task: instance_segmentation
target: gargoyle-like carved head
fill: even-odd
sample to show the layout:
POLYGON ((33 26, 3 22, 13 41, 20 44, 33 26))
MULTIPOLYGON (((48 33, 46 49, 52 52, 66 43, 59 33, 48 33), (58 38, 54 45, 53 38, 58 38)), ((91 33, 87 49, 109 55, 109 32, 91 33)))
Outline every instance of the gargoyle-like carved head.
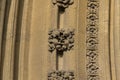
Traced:
POLYGON ((74 1, 72 0, 53 0, 53 4, 55 4, 60 7, 65 8, 66 8, 70 5, 73 4, 74 1))

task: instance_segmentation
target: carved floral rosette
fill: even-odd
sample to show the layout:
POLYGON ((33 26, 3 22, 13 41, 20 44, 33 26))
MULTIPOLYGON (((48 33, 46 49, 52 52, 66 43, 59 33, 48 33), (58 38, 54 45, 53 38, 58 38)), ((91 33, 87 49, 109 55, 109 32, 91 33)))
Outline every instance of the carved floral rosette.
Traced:
POLYGON ((50 30, 48 34, 49 36, 48 40, 49 44, 49 51, 52 52, 56 50, 57 51, 61 52, 68 51, 72 49, 74 45, 74 40, 73 36, 74 34, 74 30, 71 30, 67 29, 69 30, 62 29, 58 30, 60 29, 52 29, 54 30, 50 30))
POLYGON ((54 4, 58 6, 63 8, 67 8, 69 5, 73 4, 74 1, 72 0, 53 0, 53 4, 54 4))
POLYGON ((98 29, 99 15, 99 1, 97 0, 88 0, 87 9, 88 13, 87 14, 87 30, 86 28, 87 32, 87 41, 86 39, 87 45, 87 55, 86 53, 87 59, 87 66, 86 64, 87 68, 86 66, 87 70, 87 80, 100 80, 99 77, 99 71, 98 56, 99 56, 98 53, 99 53, 98 50, 98 29))
POLYGON ((48 73, 48 80, 75 80, 75 77, 74 72, 70 71, 50 71, 52 72, 48 73))

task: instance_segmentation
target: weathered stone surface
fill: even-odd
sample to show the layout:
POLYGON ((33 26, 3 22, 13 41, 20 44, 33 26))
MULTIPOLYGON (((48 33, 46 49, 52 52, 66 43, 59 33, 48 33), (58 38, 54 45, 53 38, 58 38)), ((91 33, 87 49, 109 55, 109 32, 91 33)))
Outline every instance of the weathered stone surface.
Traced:
MULTIPOLYGON (((0 0, 0 47, 1 45, 0 52, 0 80, 48 80, 48 76, 49 77, 53 76, 48 74, 51 70, 55 70, 56 66, 56 54, 55 49, 60 50, 58 51, 65 50, 71 50, 69 51, 64 51, 64 56, 60 57, 60 62, 59 64, 64 71, 73 70, 74 72, 74 80, 120 80, 120 53, 120 38, 119 40, 120 33, 119 29, 120 23, 120 16, 119 18, 120 10, 120 0, 0 0), (60 25, 60 29, 62 28, 66 30, 69 29, 75 29, 74 36, 74 41, 72 38, 68 40, 68 36, 66 40, 56 41, 58 47, 54 49, 49 49, 48 43, 51 43, 51 40, 54 44, 51 44, 55 47, 54 43, 53 39, 59 40, 55 38, 51 39, 48 39, 51 35, 50 33, 48 36, 48 33, 51 28, 54 29, 58 26, 56 25, 60 25), (60 17, 62 19, 60 24, 56 22, 58 22, 58 13, 57 9, 62 7, 63 10, 64 8, 64 12, 61 12, 60 17), (68 44, 75 47, 73 49, 69 47, 63 45, 68 44), (60 42, 61 47, 58 46, 60 42), (50 51, 52 51, 52 55, 50 51)), ((55 74, 56 75, 58 73, 63 74, 59 69, 55 74)), ((59 37, 64 39, 63 35, 59 37)), ((70 72, 64 72, 68 75, 70 72)), ((62 32, 59 29, 58 32, 62 32)))

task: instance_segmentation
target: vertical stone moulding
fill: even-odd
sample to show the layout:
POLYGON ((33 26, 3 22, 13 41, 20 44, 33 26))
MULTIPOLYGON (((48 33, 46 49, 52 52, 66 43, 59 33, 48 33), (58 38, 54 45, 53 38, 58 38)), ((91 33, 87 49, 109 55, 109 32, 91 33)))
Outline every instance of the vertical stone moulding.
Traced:
POLYGON ((52 55, 52 52, 56 51, 57 52, 53 54, 56 54, 56 67, 55 71, 52 71, 48 73, 48 80, 75 80, 74 72, 72 71, 68 71, 64 70, 60 67, 61 65, 60 66, 59 61, 63 64, 63 59, 62 60, 62 61, 60 61, 63 56, 64 56, 64 52, 69 51, 74 47, 74 37, 73 39, 74 34, 74 30, 66 29, 61 29, 61 27, 66 27, 62 24, 65 24, 61 22, 63 18, 64 17, 60 15, 63 14, 64 14, 65 10, 65 9, 69 7, 69 5, 73 4, 74 1, 72 0, 52 0, 52 2, 55 7, 56 4, 57 9, 56 7, 57 15, 56 20, 57 20, 55 24, 56 24, 56 29, 50 30, 48 34, 49 36, 48 40, 49 46, 49 53, 50 51, 52 55))
POLYGON ((99 15, 99 0, 88 0, 87 7, 87 30, 86 28, 87 32, 86 30, 87 34, 87 38, 86 42, 87 46, 87 51, 86 55, 87 59, 87 63, 86 67, 87 71, 87 80, 100 80, 99 75, 99 71, 98 58, 99 54, 98 56, 98 29, 99 15))

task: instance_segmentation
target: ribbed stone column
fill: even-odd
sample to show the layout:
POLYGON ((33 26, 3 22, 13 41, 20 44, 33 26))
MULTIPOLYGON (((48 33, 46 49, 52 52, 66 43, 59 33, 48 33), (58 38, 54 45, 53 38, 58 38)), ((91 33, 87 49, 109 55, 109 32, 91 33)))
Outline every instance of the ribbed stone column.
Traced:
POLYGON ((120 0, 113 0, 115 1, 114 4, 115 4, 114 7, 114 12, 113 10, 114 14, 114 21, 113 19, 114 23, 114 29, 113 27, 114 34, 113 32, 114 36, 113 38, 114 40, 114 48, 115 58, 115 62, 116 68, 115 66, 116 70, 116 77, 117 75, 116 79, 119 80, 120 80, 120 75, 119 77, 120 73, 120 0))
MULTIPOLYGON (((29 61, 28 63, 29 55, 29 43, 30 33, 31 19, 32 4, 32 1, 34 0, 20 0, 19 7, 18 16, 20 16, 18 19, 18 24, 16 24, 20 27, 16 30, 18 31, 17 34, 17 42, 20 42, 15 46, 19 46, 18 47, 16 50, 16 54, 20 54, 16 56, 20 57, 19 58, 18 63, 18 80, 29 80, 28 77, 29 72, 28 69, 29 69, 28 67, 29 61)), ((17 71, 17 68, 16 69, 17 71)))
POLYGON ((3 69, 2 74, 2 80, 13 80, 14 66, 14 45, 15 41, 16 29, 16 21, 17 17, 15 16, 17 16, 17 12, 18 0, 14 0, 10 1, 11 0, 7 1, 6 6, 6 10, 7 8, 5 19, 6 19, 4 24, 4 28, 3 32, 4 30, 3 34, 4 33, 3 35, 4 37, 2 49, 3 49, 2 52, 3 55, 4 53, 3 60, 3 66, 2 71, 3 69))
MULTIPOLYGON (((2 55, 1 51, 2 45, 2 38, 3 30, 4 20, 5 10, 6 0, 0 0, 0 65, 2 65, 2 55)), ((1 70, 2 66, 0 66, 0 80, 1 80, 2 76, 2 71, 1 73, 2 68, 1 70)))

